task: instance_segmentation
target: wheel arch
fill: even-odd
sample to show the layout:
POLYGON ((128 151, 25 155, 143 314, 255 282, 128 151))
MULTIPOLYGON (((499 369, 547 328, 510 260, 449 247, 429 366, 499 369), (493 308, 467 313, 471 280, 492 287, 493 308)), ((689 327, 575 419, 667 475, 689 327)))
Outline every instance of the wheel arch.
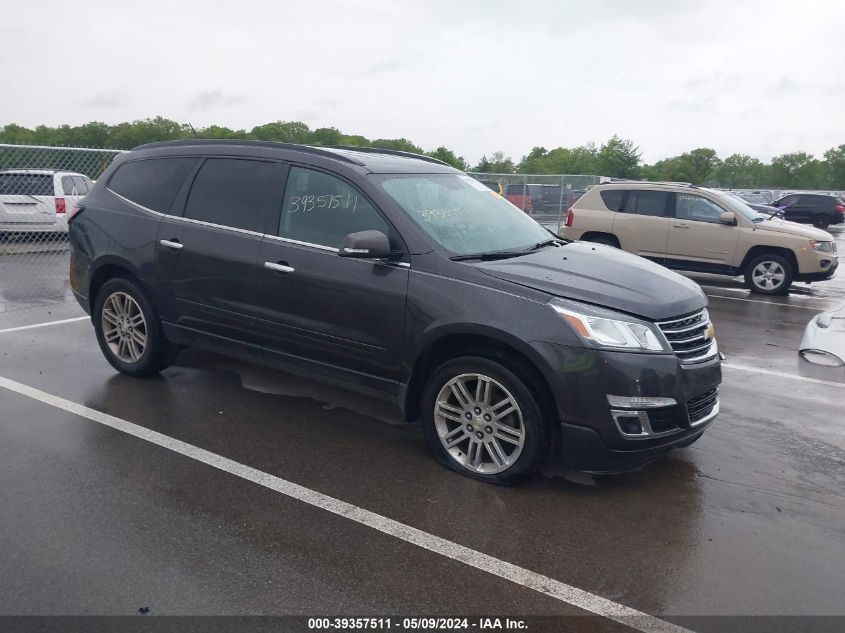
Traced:
POLYGON ((92 311, 96 301, 96 296, 100 289, 107 281, 116 277, 124 277, 129 278, 139 284, 149 297, 150 293, 149 289, 144 282, 139 270, 128 261, 117 257, 110 256, 106 256, 92 263, 88 287, 88 301, 92 311))
POLYGON ((552 421, 556 410, 554 397, 548 381, 541 368, 544 362, 532 347, 508 333, 494 328, 479 326, 464 328, 460 326, 443 327, 426 337, 417 350, 406 389, 400 401, 406 421, 418 420, 420 416, 420 400, 427 378, 436 367, 453 358, 471 355, 479 356, 503 363, 522 378, 538 399, 543 409, 552 421))
POLYGON ((750 262, 761 255, 774 254, 779 255, 785 258, 793 268, 793 275, 800 274, 797 258, 792 250, 788 248, 762 245, 755 245, 748 250, 739 268, 739 274, 744 275, 750 262))
POLYGON ((591 238, 599 237, 608 239, 615 243, 616 248, 621 248, 621 244, 618 238, 615 234, 609 232, 601 231, 588 231, 583 233, 579 240, 584 241, 592 241, 591 238))

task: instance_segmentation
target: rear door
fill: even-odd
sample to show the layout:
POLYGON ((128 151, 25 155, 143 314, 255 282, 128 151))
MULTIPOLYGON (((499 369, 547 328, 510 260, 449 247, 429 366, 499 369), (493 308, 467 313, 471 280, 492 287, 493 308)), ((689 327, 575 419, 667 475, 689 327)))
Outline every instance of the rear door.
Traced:
POLYGON ((669 192, 644 189, 640 190, 628 190, 626 194, 619 212, 615 214, 613 222, 613 232, 619 240, 622 249, 661 263, 664 261, 668 241, 669 223, 668 213, 671 196, 669 192))
POLYGON ((211 157, 204 160, 192 181, 179 196, 185 199, 183 213, 165 216, 159 224, 156 268, 158 285, 163 297, 162 309, 168 320, 180 327, 206 336, 208 344, 260 357, 259 337, 254 326, 256 295, 255 270, 266 224, 279 216, 287 167, 282 163, 242 158, 211 157))
POLYGON ((729 209, 724 209, 711 200, 697 194, 684 192, 672 194, 674 201, 674 212, 670 222, 665 265, 672 268, 719 273, 730 272, 739 237, 739 226, 721 223, 720 215, 729 209))
POLYGON ((0 173, 0 226, 6 230, 51 229, 56 223, 56 211, 54 199, 53 174, 13 172, 0 173))
POLYGON ((266 341, 266 357, 282 365, 298 357, 313 361, 319 371, 388 391, 393 391, 398 377, 409 269, 408 260, 394 261, 342 258, 337 251, 346 234, 366 230, 379 230, 388 235, 395 250, 404 250, 404 245, 392 227, 368 198, 349 182, 334 174, 294 165, 291 169, 280 218, 272 235, 265 236, 260 250, 257 295, 260 301, 256 329, 266 341))

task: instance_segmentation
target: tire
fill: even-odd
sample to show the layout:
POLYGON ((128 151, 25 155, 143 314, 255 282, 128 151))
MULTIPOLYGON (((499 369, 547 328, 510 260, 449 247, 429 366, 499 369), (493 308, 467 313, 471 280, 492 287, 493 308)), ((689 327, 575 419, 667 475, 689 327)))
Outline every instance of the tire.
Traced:
POLYGON ((446 361, 431 374, 423 391, 421 415, 425 439, 436 459, 445 466, 461 474, 490 483, 505 485, 513 484, 537 467, 548 452, 549 429, 540 401, 519 375, 499 362, 478 356, 465 356, 446 361))
POLYGON ((607 236, 602 236, 591 236, 583 241, 611 246, 615 248, 619 248, 619 245, 615 238, 607 236))
POLYGON ((764 254, 753 259, 746 268, 745 275, 746 286, 753 292, 770 295, 778 295, 787 294, 794 277, 794 272, 792 266, 787 259, 780 255, 774 254, 764 254))
POLYGON ((125 277, 117 277, 106 282, 97 292, 92 318, 99 346, 107 361, 119 372, 136 377, 153 375, 171 364, 175 360, 177 349, 165 339, 158 316, 151 303, 137 282, 125 277))
POLYGON ((830 224, 830 218, 825 215, 817 215, 813 217, 813 226, 817 228, 824 229, 828 228, 830 224))

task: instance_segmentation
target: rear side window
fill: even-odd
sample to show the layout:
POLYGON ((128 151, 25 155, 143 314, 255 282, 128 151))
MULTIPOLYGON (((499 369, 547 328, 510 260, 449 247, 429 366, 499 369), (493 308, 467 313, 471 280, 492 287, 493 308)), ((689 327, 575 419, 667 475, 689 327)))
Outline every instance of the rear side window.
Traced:
POLYGON ((378 230, 390 236, 389 226, 376 209, 352 187, 343 180, 322 172, 293 166, 290 172, 278 235, 294 240, 336 248, 340 247, 343 239, 347 234, 367 230, 378 230))
POLYGON ((73 176, 72 179, 77 189, 78 195, 86 195, 89 191, 89 187, 88 180, 81 176, 73 176))
POLYGON ((54 196, 53 176, 48 174, 18 174, 0 173, 0 195, 24 195, 47 196, 54 196))
POLYGON ((193 182, 183 217, 230 227, 263 233, 269 218, 278 216, 281 207, 284 182, 284 165, 277 163, 239 159, 211 158, 205 162, 193 182))
POLYGON ((630 190, 624 209, 625 212, 648 216, 665 217, 669 194, 665 192, 646 190, 630 190))
POLYGON ((194 157, 177 157, 140 160, 126 163, 120 166, 109 181, 108 188, 115 193, 139 205, 161 213, 167 213, 180 188, 197 163, 199 159, 194 157))
POLYGON ((625 191, 626 190, 616 189, 615 189, 601 191, 600 193, 602 200, 608 210, 615 212, 620 211, 625 191))
POLYGON ((61 179, 62 188, 64 195, 84 195, 87 191, 87 186, 83 191, 81 182, 78 177, 68 176, 62 176, 61 179))

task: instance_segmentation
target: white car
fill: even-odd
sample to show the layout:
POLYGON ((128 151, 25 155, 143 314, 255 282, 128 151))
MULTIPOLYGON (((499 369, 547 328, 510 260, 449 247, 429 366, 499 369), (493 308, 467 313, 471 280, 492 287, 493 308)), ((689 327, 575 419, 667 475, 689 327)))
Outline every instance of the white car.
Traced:
POLYGON ((71 208, 80 201, 93 185, 92 181, 86 176, 78 173, 50 170, 27 169, 0 170, 0 234, 11 233, 50 232, 67 233, 67 215, 71 208))

